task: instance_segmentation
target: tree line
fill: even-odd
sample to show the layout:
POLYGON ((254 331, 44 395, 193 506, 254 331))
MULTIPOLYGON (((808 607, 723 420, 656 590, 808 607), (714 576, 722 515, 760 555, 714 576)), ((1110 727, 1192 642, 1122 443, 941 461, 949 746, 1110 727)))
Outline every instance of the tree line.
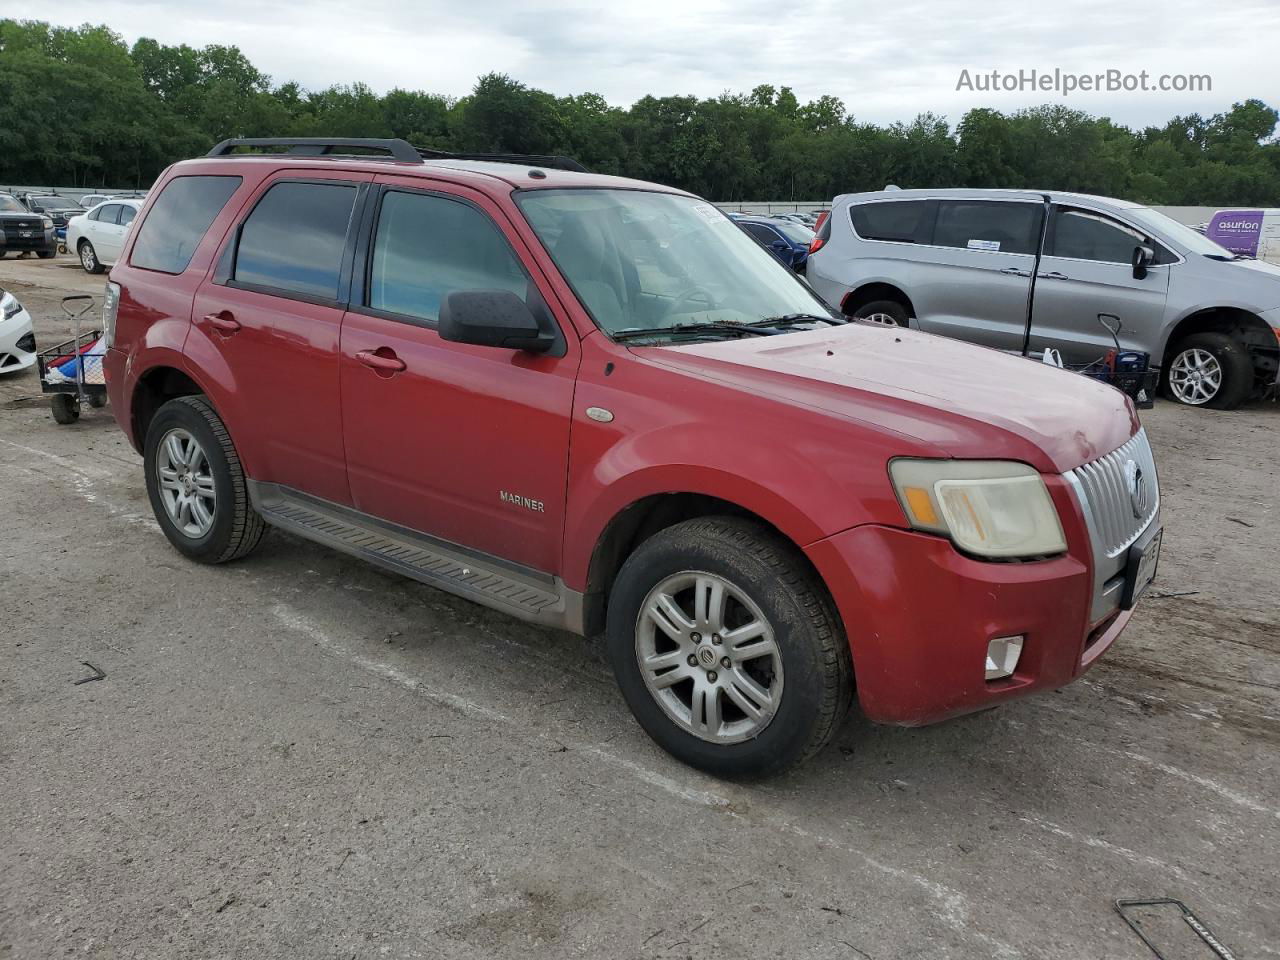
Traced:
POLYGON ((846 103, 829 95, 802 104, 788 86, 768 86, 706 99, 689 96, 644 97, 625 109, 593 93, 558 97, 498 73, 480 77, 469 95, 457 98, 398 88, 381 95, 360 82, 311 92, 290 81, 277 85, 233 46, 169 46, 144 37, 131 46, 106 26, 55 27, 43 22, 0 19, 0 183, 38 183, 77 186, 146 186, 172 161, 205 153, 216 141, 235 136, 401 137, 420 146, 470 152, 508 152, 571 155, 592 170, 672 184, 720 202, 759 200, 826 200, 840 193, 881 188, 885 185, 1048 188, 1103 194, 1156 204, 1280 206, 1280 144, 1274 136, 1280 114, 1261 100, 1250 99, 1212 117, 1191 114, 1137 131, 1059 104, 1005 113, 985 108, 969 109, 954 126, 931 111, 888 127, 859 121, 846 103))

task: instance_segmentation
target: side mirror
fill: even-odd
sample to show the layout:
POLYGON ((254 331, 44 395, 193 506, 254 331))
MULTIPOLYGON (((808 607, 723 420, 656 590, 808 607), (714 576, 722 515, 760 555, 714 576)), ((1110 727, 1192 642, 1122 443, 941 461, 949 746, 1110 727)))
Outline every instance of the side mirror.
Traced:
POLYGON ((522 299, 512 292, 503 290, 454 291, 446 296, 439 313, 438 332, 442 340, 485 346, 540 352, 551 349, 555 338, 542 330, 532 312, 522 299))
POLYGON ((1152 248, 1144 245, 1136 245, 1132 256, 1133 278, 1140 280, 1147 276, 1149 266, 1154 262, 1155 252, 1152 248))

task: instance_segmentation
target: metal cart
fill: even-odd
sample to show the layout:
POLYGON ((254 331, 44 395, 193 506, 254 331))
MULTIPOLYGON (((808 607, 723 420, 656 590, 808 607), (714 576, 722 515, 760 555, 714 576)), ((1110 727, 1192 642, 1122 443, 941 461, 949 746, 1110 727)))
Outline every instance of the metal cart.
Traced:
POLYGON ((79 419, 82 404, 99 409, 108 402, 100 352, 89 353, 101 337, 101 330, 93 329, 82 333, 81 326, 94 305, 94 298, 89 295, 74 295, 62 298, 62 309, 73 322, 75 334, 73 338, 38 352, 37 360, 42 392, 49 395, 53 417, 58 424, 71 424, 79 419), (65 370, 69 364, 72 368, 69 375, 65 370))

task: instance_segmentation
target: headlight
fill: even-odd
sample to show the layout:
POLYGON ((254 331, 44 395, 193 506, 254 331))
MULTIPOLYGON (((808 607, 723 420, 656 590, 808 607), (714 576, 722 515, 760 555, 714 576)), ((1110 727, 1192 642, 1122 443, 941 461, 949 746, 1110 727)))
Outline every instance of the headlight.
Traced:
POLYGON ((961 550, 980 556, 1000 558, 1045 556, 1065 552, 1066 542, 1061 522, 1040 473, 1028 465, 1009 461, 980 461, 899 459, 890 462, 890 474, 904 512, 914 528, 950 537, 961 550))
POLYGON ((52 218, 48 217, 42 217, 43 225, 46 230, 50 229, 54 226, 54 222, 52 218))
POLYGON ((103 306, 103 348, 109 348, 113 345, 115 328, 120 296, 120 286, 113 282, 108 282, 105 288, 103 306))
POLYGON ((12 294, 5 292, 0 297, 0 308, 3 312, 3 320, 9 320, 23 309, 20 303, 12 294))

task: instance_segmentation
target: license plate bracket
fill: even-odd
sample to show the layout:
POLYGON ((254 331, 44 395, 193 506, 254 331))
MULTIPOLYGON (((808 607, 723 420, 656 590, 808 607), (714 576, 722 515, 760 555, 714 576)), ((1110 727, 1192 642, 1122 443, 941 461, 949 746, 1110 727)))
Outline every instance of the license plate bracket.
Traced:
POLYGON ((1127 610, 1133 608, 1154 579, 1157 572, 1163 531, 1161 527, 1148 532, 1130 548, 1126 564, 1124 588, 1121 599, 1121 608, 1127 610))

